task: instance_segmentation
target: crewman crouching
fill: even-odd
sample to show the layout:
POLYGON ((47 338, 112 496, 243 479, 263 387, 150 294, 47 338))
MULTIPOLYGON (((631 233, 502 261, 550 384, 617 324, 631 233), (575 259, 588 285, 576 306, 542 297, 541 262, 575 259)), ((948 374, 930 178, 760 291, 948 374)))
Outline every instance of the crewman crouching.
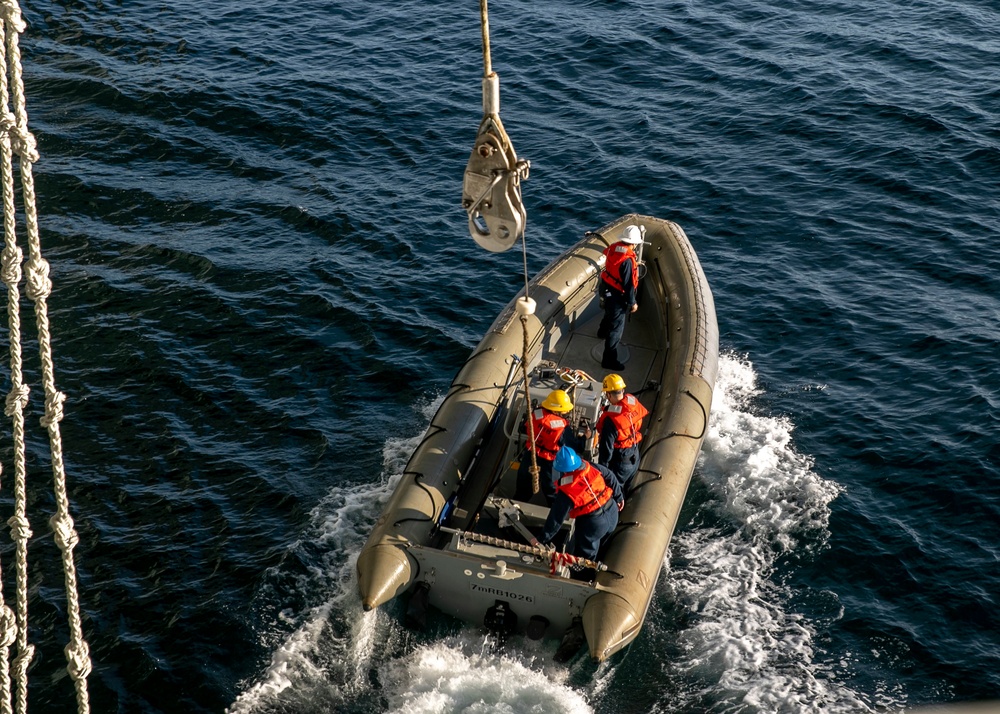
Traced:
POLYGON ((619 510, 624 506, 621 489, 615 476, 608 468, 586 462, 570 447, 564 446, 559 451, 553 463, 556 494, 540 539, 541 544, 549 544, 559 531, 567 516, 573 517, 576 521, 570 553, 575 556, 596 560, 601 545, 617 526, 619 510))

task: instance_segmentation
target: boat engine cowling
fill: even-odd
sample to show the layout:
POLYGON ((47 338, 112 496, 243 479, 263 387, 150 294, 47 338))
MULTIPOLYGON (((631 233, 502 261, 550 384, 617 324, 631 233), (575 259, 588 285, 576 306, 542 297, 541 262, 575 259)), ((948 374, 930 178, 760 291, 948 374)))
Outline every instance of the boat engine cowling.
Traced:
POLYGON ((484 626, 492 633, 502 640, 517 631, 518 616, 510 607, 508 602, 500 600, 496 600, 494 605, 487 610, 484 620, 484 626))

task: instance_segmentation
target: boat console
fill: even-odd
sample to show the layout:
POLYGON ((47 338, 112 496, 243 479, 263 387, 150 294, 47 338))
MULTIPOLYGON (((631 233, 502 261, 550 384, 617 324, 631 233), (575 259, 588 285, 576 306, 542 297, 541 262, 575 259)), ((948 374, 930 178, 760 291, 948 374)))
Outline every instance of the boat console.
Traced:
MULTIPOLYGON (((567 367, 561 367, 551 362, 543 361, 529 373, 529 393, 534 410, 554 390, 562 389, 567 392, 574 406, 573 411, 566 415, 575 441, 573 445, 581 456, 590 460, 596 459, 595 442, 593 438, 595 426, 601 410, 603 395, 601 382, 595 379, 581 370, 567 367)), ((525 414, 523 410, 519 410, 518 417, 523 424, 525 414)), ((518 444, 522 448, 526 437, 518 444)))

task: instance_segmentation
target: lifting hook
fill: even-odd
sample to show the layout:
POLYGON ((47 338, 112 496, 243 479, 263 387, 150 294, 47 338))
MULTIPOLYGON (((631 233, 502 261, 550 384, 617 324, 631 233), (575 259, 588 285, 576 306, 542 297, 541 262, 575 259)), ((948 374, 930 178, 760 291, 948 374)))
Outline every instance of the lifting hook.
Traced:
POLYGON ((484 55, 483 98, 483 116, 464 175, 462 195, 462 205, 468 216, 470 236, 482 247, 492 252, 502 252, 508 250, 525 234, 526 214, 522 201, 520 183, 528 178, 531 162, 518 159, 499 116, 499 77, 492 69, 490 56, 487 0, 480 0, 484 55))
POLYGON ((499 116, 499 77, 493 72, 489 77, 483 78, 484 113, 465 172, 463 183, 462 204, 468 214, 470 235, 482 247, 492 252, 502 252, 510 249, 525 232, 526 214, 522 201, 520 182, 528 178, 530 162, 518 159, 499 116))

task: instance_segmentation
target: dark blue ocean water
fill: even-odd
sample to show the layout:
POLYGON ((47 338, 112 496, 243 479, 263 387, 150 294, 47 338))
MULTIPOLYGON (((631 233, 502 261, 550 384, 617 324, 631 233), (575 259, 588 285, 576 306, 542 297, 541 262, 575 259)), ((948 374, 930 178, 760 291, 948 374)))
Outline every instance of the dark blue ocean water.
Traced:
MULTIPOLYGON (((605 0, 492 2, 493 64, 501 79, 502 118, 520 156, 533 162, 525 193, 531 273, 590 230, 631 211, 674 219, 688 232, 715 293, 723 354, 710 431, 644 632, 628 653, 603 666, 550 664, 548 646, 495 655, 475 629, 448 622, 421 636, 400 628, 393 608, 363 616, 352 579, 357 552, 454 373, 521 281, 521 253, 485 254, 470 240, 459 204, 462 174, 481 115, 479 15, 476 2, 41 0, 25 4, 24 58, 29 117, 43 158, 35 167, 45 253, 53 265, 56 384, 69 395, 63 427, 84 621, 95 667, 89 684, 95 712, 883 712, 934 702, 1000 697, 1000 278, 1000 9, 990 0, 741 1, 605 0)), ((60 570, 45 522, 52 510, 47 463, 35 434, 31 464, 31 639, 40 648, 29 676, 33 712, 63 712, 74 707, 61 649, 67 637, 60 570)), ((12 572, 9 545, 0 554, 5 577, 12 572)))

